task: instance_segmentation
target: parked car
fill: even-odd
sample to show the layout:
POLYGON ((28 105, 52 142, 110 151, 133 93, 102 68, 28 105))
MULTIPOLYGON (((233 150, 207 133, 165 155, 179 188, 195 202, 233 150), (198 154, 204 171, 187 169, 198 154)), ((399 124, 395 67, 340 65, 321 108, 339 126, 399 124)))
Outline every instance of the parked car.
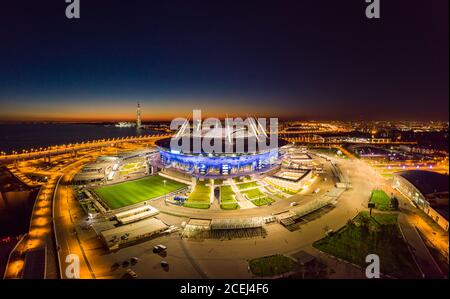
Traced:
POLYGON ((133 278, 137 278, 138 276, 136 272, 135 272, 131 269, 127 269, 126 272, 129 276, 133 278))
POLYGON ((136 264, 137 263, 139 259, 136 257, 132 257, 130 260, 130 261, 132 264, 136 264))

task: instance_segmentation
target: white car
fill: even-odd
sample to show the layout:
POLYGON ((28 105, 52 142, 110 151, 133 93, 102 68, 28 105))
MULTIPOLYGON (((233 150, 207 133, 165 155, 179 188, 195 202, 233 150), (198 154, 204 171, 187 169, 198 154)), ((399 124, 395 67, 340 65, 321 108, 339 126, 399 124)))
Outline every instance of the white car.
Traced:
POLYGON ((130 269, 127 269, 126 272, 129 276, 133 278, 137 278, 138 277, 137 273, 130 269))
POLYGON ((298 203, 296 202, 291 202, 290 205, 292 207, 298 205, 298 203))
POLYGON ((153 251, 154 253, 158 253, 162 251, 164 251, 168 248, 165 246, 160 244, 158 245, 157 245, 153 247, 153 251))
POLYGON ((164 245, 160 244, 155 247, 157 247, 161 250, 167 250, 167 247, 164 245))

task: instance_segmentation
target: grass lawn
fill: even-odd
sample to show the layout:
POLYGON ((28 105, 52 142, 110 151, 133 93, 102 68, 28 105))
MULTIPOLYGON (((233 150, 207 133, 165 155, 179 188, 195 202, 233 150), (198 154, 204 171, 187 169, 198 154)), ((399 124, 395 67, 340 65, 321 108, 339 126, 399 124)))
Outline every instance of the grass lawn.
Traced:
POLYGON ((249 266, 252 273, 257 276, 262 277, 268 277, 278 275, 292 271, 296 268, 296 262, 290 258, 282 255, 275 255, 271 256, 255 259, 249 261, 249 266))
POLYGON ((236 185, 240 191, 241 190, 252 188, 258 187, 258 184, 255 182, 248 182, 244 183, 236 184, 236 185))
POLYGON ((241 193, 244 195, 256 206, 261 206, 266 205, 275 201, 262 192, 257 188, 254 189, 252 189, 244 191, 241 193))
POLYGON ((298 192, 293 191, 289 189, 283 188, 279 188, 281 191, 289 195, 294 195, 298 193, 298 192))
POLYGON ((214 185, 217 186, 222 185, 224 180, 222 179, 214 179, 214 185))
POLYGON ((270 203, 271 203, 275 202, 269 197, 266 196, 264 197, 252 200, 250 201, 256 206, 261 206, 266 205, 270 203))
POLYGON ((184 207, 200 209, 209 209, 210 205, 209 203, 190 202, 186 201, 183 205, 184 207))
POLYGON ((232 210, 240 208, 234 196, 235 194, 232 189, 231 186, 221 186, 220 189, 220 203, 221 201, 220 207, 223 209, 228 210, 232 210))
POLYGON ((380 258, 380 269, 383 274, 388 274, 398 278, 420 278, 420 273, 409 251, 406 243, 403 239, 397 224, 397 214, 377 214, 373 213, 371 218, 366 212, 360 212, 356 217, 345 226, 336 232, 322 239, 315 242, 313 246, 321 251, 326 252, 332 255, 363 267, 367 266, 365 259, 368 254, 377 254, 380 258))
POLYGON ((220 188, 220 192, 221 202, 234 202, 236 201, 234 197, 235 194, 234 193, 231 187, 232 186, 221 186, 220 188))
POLYGON ((154 175, 137 180, 99 188, 93 191, 112 209, 115 209, 134 204, 164 195, 180 189, 187 185, 164 178, 158 175, 154 175), (163 180, 167 181, 165 187, 164 185, 163 180))
POLYGON ((373 190, 369 201, 375 203, 376 209, 384 211, 386 210, 390 210, 390 203, 391 199, 390 198, 384 191, 380 190, 373 190))
POLYGON ((247 198, 251 200, 254 199, 265 196, 266 195, 257 188, 253 189, 252 189, 241 192, 243 194, 247 196, 247 198))
POLYGON ((232 203, 224 203, 220 205, 221 209, 226 210, 235 210, 240 208, 239 204, 236 202, 232 203))
POLYGON ((211 186, 206 186, 207 182, 198 181, 194 189, 189 196, 187 200, 184 204, 183 206, 192 208, 207 209, 210 207, 210 202, 211 186))

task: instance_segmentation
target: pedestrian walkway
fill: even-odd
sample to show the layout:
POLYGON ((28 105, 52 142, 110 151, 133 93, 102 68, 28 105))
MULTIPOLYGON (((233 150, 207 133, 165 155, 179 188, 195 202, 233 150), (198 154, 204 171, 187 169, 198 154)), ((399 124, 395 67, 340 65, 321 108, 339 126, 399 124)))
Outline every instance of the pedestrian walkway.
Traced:
POLYGON ((241 209, 245 209, 254 208, 255 206, 243 196, 240 192, 233 179, 228 179, 228 183, 229 182, 232 189, 235 194, 235 198, 236 198, 239 205, 241 209))
POLYGON ((441 271, 439 267, 427 248, 424 243, 416 229, 408 220, 406 214, 400 213, 398 218, 399 222, 399 225, 404 236, 411 249, 413 255, 420 270, 425 278, 444 278, 444 275, 441 271))

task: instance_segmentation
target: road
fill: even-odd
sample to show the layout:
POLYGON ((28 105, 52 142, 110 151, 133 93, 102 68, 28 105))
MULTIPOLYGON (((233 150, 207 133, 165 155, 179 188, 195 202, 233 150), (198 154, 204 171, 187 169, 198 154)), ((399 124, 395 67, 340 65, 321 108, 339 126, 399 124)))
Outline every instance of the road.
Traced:
POLYGON ((70 184, 71 179, 79 170, 84 164, 80 162, 76 164, 62 176, 56 189, 54 203, 54 216, 55 230, 57 242, 58 253, 61 270, 61 278, 68 278, 65 270, 67 265, 66 259, 70 254, 74 254, 78 255, 80 262, 80 278, 95 278, 95 276, 86 257, 86 252, 78 236, 78 229, 77 225, 78 219, 82 217, 82 213, 78 204, 74 200, 74 192, 70 184))
POLYGON ((408 220, 405 214, 401 213, 399 216, 399 222, 402 231, 406 240, 410 246, 411 249, 419 268, 423 274, 425 278, 444 278, 443 274, 428 250, 416 229, 408 220))

